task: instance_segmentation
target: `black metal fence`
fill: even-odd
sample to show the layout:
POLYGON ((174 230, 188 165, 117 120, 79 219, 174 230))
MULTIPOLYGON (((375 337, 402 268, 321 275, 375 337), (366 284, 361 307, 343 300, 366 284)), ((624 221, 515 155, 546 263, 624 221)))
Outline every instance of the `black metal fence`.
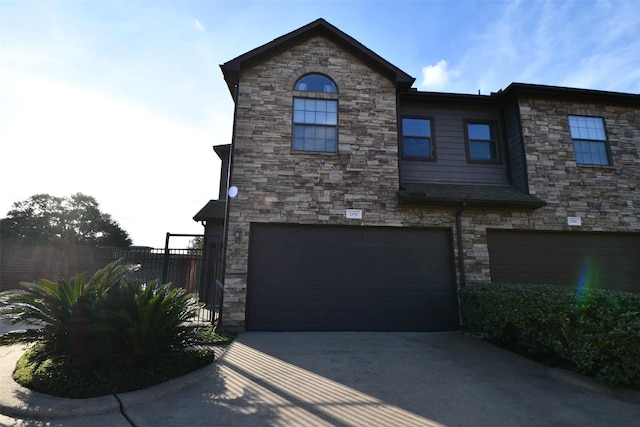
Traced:
POLYGON ((172 287, 180 287, 197 296, 198 300, 203 303, 203 307, 200 311, 197 320, 214 323, 218 320, 222 295, 221 278, 222 252, 221 235, 191 235, 167 233, 165 248, 161 249, 147 248, 124 248, 102 247, 96 248, 95 258, 96 268, 100 268, 116 260, 123 259, 125 263, 139 266, 132 274, 132 279, 149 282, 155 280, 165 283, 170 283, 172 287), (195 248, 170 248, 171 237, 187 237, 200 238, 200 244, 195 248))

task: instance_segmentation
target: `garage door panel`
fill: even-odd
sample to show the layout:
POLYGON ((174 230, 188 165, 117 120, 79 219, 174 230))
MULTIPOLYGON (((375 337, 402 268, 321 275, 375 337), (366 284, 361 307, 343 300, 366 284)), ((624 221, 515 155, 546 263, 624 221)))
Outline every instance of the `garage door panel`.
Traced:
POLYGON ((435 230, 370 227, 334 227, 252 224, 251 237, 247 310, 247 330, 452 330, 458 327, 457 302, 452 261, 451 234, 449 230, 435 230))
POLYGON ((640 234, 630 233, 574 233, 502 231, 493 230, 488 232, 488 242, 492 280, 499 282, 530 283, 547 283, 571 286, 575 286, 586 276, 591 285, 603 288, 636 292, 640 292, 640 284, 637 279, 640 275, 640 234))

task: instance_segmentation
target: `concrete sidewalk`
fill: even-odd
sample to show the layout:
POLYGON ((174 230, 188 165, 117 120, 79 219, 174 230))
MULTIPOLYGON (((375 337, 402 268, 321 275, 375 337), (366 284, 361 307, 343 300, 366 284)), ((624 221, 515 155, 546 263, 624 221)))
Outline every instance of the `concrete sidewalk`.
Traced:
POLYGON ((178 379, 144 390, 92 399, 60 399, 32 392, 17 385, 10 377, 13 365, 21 353, 15 348, 0 348, 0 424, 24 426, 83 426, 91 424, 102 426, 202 426, 225 425, 262 426, 268 425, 457 426, 600 426, 604 425, 637 426, 640 418, 640 392, 607 387, 593 380, 560 369, 551 369, 493 346, 476 338, 458 333, 310 333, 247 333, 240 335, 216 363, 178 379))

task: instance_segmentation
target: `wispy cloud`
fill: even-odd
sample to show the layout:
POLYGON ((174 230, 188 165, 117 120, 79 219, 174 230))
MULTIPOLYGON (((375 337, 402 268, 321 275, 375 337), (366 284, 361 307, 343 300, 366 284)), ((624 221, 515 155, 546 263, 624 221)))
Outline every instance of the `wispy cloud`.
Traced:
POLYGON ((547 1, 524 1, 509 3, 481 17, 487 24, 471 26, 467 35, 460 38, 459 44, 465 47, 447 57, 448 67, 459 71, 459 78, 447 80, 447 91, 474 93, 479 89, 486 93, 500 89, 513 82, 534 83, 636 93, 640 92, 640 68, 637 63, 640 56, 640 14, 635 1, 547 1))
POLYGON ((205 34, 206 34, 206 31, 204 27, 201 22, 197 19, 194 19, 194 24, 197 30, 202 33, 205 34))

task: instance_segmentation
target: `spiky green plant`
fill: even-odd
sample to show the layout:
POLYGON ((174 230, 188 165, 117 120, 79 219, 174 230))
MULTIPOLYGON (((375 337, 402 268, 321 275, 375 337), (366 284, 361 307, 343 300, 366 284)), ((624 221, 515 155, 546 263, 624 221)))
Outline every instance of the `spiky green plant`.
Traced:
POLYGON ((110 359, 107 363, 133 365, 146 362, 155 355, 180 351, 196 343, 199 326, 189 322, 201 307, 196 299, 181 288, 172 289, 167 285, 159 285, 157 281, 146 283, 127 281, 116 289, 115 288, 100 302, 100 306, 93 310, 93 315, 91 331, 99 341, 108 347, 107 353, 110 359))
POLYGON ((0 318, 14 323, 23 322, 31 327, 0 335, 0 344, 40 341, 43 349, 37 356, 43 361, 48 359, 61 360, 85 369, 108 371, 112 369, 122 370, 146 361, 155 356, 183 350, 196 342, 198 326, 186 322, 196 314, 200 304, 182 288, 171 289, 168 285, 160 285, 156 282, 146 283, 126 280, 131 267, 117 261, 98 271, 87 281, 82 274, 67 281, 54 282, 46 280, 23 284, 25 289, 8 291, 0 293, 0 318))
POLYGON ((62 280, 55 282, 43 279, 36 282, 22 283, 24 289, 7 291, 0 293, 0 319, 16 324, 21 323, 28 325, 26 329, 14 331, 0 335, 0 344, 40 341, 44 343, 46 350, 42 353, 46 357, 65 353, 70 345, 74 345, 71 341, 74 337, 73 329, 79 327, 79 315, 78 310, 81 306, 80 302, 88 300, 98 300, 108 293, 110 288, 121 283, 131 268, 119 262, 115 262, 98 271, 87 281, 84 274, 80 274, 68 280, 62 280))

